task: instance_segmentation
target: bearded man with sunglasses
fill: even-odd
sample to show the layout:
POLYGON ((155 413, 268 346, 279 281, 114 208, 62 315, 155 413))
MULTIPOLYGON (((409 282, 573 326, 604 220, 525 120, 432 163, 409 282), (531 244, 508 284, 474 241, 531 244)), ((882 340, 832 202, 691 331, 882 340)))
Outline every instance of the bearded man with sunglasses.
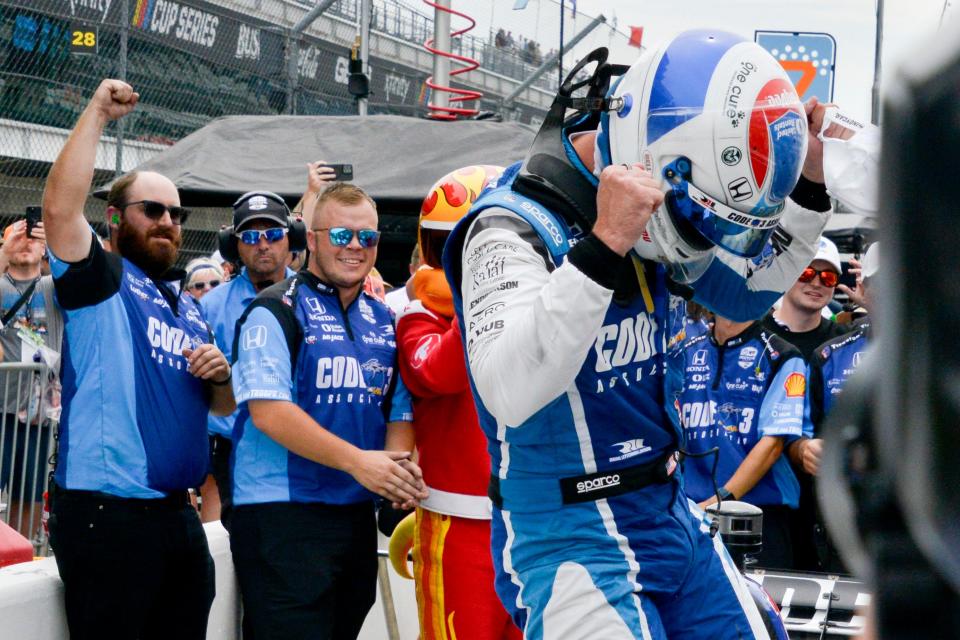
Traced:
MULTIPOLYGON (((234 203, 232 224, 236 241, 236 252, 242 267, 239 275, 206 295, 201 303, 214 334, 217 345, 229 360, 232 356, 236 322, 258 293, 271 285, 294 275, 294 271, 286 267, 290 253, 289 232, 290 212, 282 198, 272 192, 254 191, 243 195, 234 203)), ((211 449, 211 472, 218 492, 220 504, 219 514, 210 514, 214 518, 218 517, 229 531, 232 505, 229 465, 229 459, 232 448, 232 434, 237 413, 224 417, 211 414, 208 421, 211 449)))
POLYGON ((375 264, 380 233, 374 200, 354 185, 334 183, 319 196, 307 240, 310 255, 308 268, 260 293, 238 322, 233 347, 239 415, 234 430, 232 552, 244 603, 244 629, 258 640, 289 638, 356 638, 375 598, 377 568, 374 500, 377 494, 408 509, 427 496, 419 467, 410 460, 414 439, 407 411, 393 396, 399 381, 392 314, 386 305, 363 291, 364 280, 375 264))
POLYGON ((65 319, 61 378, 63 387, 59 443, 51 494, 50 539, 65 588, 66 614, 72 639, 161 637, 203 639, 215 589, 213 563, 197 513, 190 505, 187 490, 202 483, 208 464, 206 426, 208 410, 228 415, 235 407, 231 387, 231 367, 214 343, 197 302, 171 285, 186 274, 173 268, 181 242, 181 225, 189 213, 181 206, 176 186, 168 178, 153 172, 132 173, 118 180, 109 191, 107 215, 116 228, 116 253, 106 253, 82 212, 93 177, 98 142, 107 124, 131 112, 140 97, 123 81, 104 79, 81 116, 51 170, 43 198, 43 218, 58 306, 65 319))

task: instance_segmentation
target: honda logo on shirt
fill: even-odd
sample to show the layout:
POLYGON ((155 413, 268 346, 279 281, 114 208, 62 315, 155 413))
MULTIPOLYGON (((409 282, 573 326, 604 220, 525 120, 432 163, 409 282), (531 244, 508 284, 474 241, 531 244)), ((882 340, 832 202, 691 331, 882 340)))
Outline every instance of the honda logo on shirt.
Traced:
POLYGON ((317 298, 313 297, 307 297, 306 300, 307 305, 311 311, 317 314, 325 314, 326 310, 324 306, 317 298))
POLYGON ((695 352, 693 357, 692 364, 696 366, 702 366, 706 364, 707 358, 707 351, 702 349, 695 352))
POLYGON ((243 335, 243 346, 244 350, 250 350, 264 347, 267 340, 267 331, 265 325, 256 325, 246 329, 243 335))

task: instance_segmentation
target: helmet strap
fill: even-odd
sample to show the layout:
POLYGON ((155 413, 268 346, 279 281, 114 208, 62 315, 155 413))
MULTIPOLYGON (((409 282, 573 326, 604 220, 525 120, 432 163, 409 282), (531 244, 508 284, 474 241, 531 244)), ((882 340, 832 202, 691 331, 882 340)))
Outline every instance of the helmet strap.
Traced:
POLYGON ((625 73, 628 66, 607 64, 608 51, 604 46, 589 53, 569 72, 552 104, 522 165, 513 186, 516 191, 533 199, 559 213, 572 228, 587 233, 596 221, 596 186, 578 167, 574 166, 564 145, 564 137, 579 131, 592 131, 597 129, 601 113, 609 104, 605 97, 612 76, 625 73), (587 79, 576 80, 584 68, 593 62, 597 66, 587 79), (587 86, 587 96, 575 99, 571 94, 587 86), (567 117, 568 108, 576 109, 573 114, 567 117))

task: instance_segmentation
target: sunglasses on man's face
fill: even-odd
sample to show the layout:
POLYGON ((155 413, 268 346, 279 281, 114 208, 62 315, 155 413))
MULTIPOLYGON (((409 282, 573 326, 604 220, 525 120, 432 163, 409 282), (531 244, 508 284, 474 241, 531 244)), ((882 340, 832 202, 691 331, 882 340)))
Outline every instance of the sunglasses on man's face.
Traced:
POLYGON ((839 282, 839 274, 831 270, 817 270, 812 267, 807 267, 800 275, 798 279, 800 283, 808 283, 818 276, 822 285, 832 288, 837 286, 839 282))
POLYGON ((150 200, 142 200, 140 201, 129 202, 116 207, 122 210, 135 205, 141 205, 146 216, 152 220, 160 220, 165 213, 169 212, 170 217, 172 224, 177 225, 184 224, 190 213, 190 210, 184 207, 176 206, 171 206, 158 202, 150 200))
POLYGON ((221 280, 217 279, 206 281, 199 281, 195 282, 190 285, 190 289, 197 291, 201 291, 207 289, 212 289, 221 284, 221 280))
POLYGON ((328 231, 331 244, 338 247, 347 247, 356 235, 358 242, 362 248, 371 248, 377 246, 380 238, 381 232, 371 229, 366 229, 354 230, 344 227, 335 227, 331 228, 318 228, 313 230, 318 232, 323 231, 328 231))
POLYGON ((251 229, 239 232, 236 235, 243 244, 252 245, 257 245, 261 238, 266 238, 267 242, 272 244, 281 240, 287 234, 288 229, 281 227, 276 227, 263 230, 255 229, 251 229))

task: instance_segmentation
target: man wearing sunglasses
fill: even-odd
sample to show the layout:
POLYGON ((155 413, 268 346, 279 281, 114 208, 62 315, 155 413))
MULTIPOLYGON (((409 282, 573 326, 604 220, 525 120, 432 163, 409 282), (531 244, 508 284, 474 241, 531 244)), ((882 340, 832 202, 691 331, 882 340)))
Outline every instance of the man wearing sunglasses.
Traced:
MULTIPOLYGON (((201 302, 218 346, 228 359, 232 357, 236 322, 258 293, 273 284, 293 275, 293 271, 286 267, 290 256, 288 235, 290 211, 281 197, 270 191, 244 193, 234 204, 232 222, 241 268, 239 275, 206 295, 201 302)), ((232 434, 237 412, 225 417, 211 414, 208 421, 208 430, 211 437, 211 471, 218 489, 220 502, 219 518, 229 530, 232 507, 229 462, 232 447, 232 434)))
POLYGON ((62 366, 63 408, 51 500, 50 539, 65 588, 66 613, 71 638, 135 638, 147 636, 204 639, 215 588, 213 563, 199 518, 189 502, 187 490, 202 483, 208 464, 206 421, 209 410, 228 415, 234 408, 230 365, 213 341, 200 308, 186 292, 178 292, 173 285, 186 275, 173 267, 181 241, 181 227, 188 213, 181 207, 177 188, 168 178, 153 172, 130 173, 113 184, 108 197, 107 218, 116 226, 115 253, 106 253, 82 213, 94 174, 97 146, 106 124, 131 112, 140 97, 123 81, 104 79, 82 114, 50 171, 43 201, 43 218, 59 310, 65 317, 62 366))
MULTIPOLYGON (((842 391, 848 378, 859 366, 872 339, 870 316, 852 322, 850 331, 827 341, 818 347, 810 359, 809 368, 810 387, 806 398, 807 404, 804 438, 793 443, 789 451, 801 482, 812 493, 810 477, 818 475, 823 444, 820 437, 821 428, 837 397, 842 391)), ((847 571, 826 532, 819 510, 811 509, 817 517, 803 522, 808 548, 805 558, 809 569, 834 573, 847 571), (808 545, 812 536, 813 548, 808 545)), ((879 264, 879 243, 874 242, 863 257, 862 266, 857 274, 856 294, 866 309, 872 312, 876 292, 875 285, 879 264)))
POLYGON ((319 196, 307 240, 310 253, 308 268, 260 293, 238 322, 233 351, 237 372, 236 389, 240 410, 234 434, 231 547, 244 603, 245 627, 257 638, 356 638, 375 597, 377 565, 374 499, 377 494, 409 509, 427 495, 419 468, 409 458, 413 445, 412 427, 398 414, 393 395, 398 382, 393 318, 386 305, 362 291, 364 280, 375 264, 379 235, 375 204, 361 189, 345 183, 334 183, 319 196))
MULTIPOLYGON (((785 292, 779 308, 769 313, 762 322, 765 329, 781 337, 797 348, 808 366, 817 348, 826 342, 847 332, 850 327, 836 323, 823 315, 823 310, 832 299, 842 270, 839 252, 835 244, 824 236, 818 240, 817 253, 790 289, 785 292)), ((811 438, 801 438, 791 441, 786 450, 800 484, 800 497, 798 509, 792 514, 791 533, 794 551, 794 568, 801 570, 821 570, 820 563, 814 542, 816 522, 815 497, 811 476, 804 471, 804 459, 812 456, 815 449, 819 450, 819 441, 811 438)))
POLYGON ((838 324, 823 315, 823 310, 832 299, 842 270, 839 252, 835 244, 824 236, 818 240, 818 250, 812 262, 804 270, 793 285, 783 296, 780 307, 766 316, 763 322, 766 328, 794 345, 808 362, 815 349, 828 340, 846 332, 850 327, 838 324))

